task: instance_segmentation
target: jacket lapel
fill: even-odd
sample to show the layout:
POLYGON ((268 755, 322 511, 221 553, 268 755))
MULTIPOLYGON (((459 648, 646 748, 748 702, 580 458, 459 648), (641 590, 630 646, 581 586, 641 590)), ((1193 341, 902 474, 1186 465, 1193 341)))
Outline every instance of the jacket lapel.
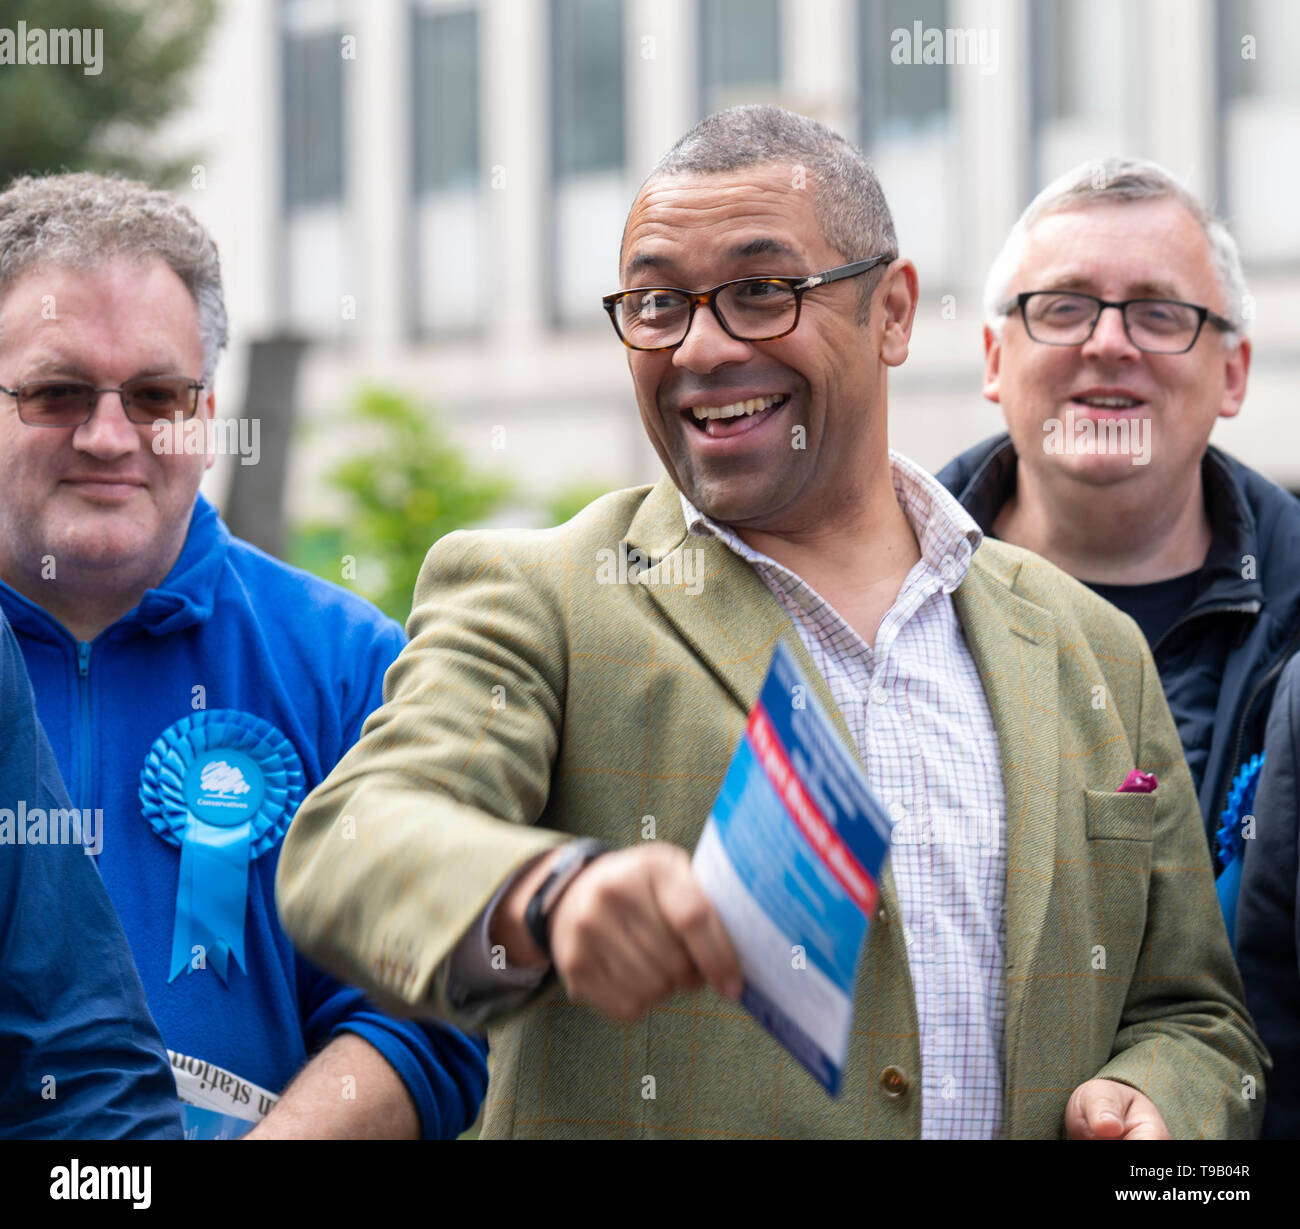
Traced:
MULTIPOLYGON (((632 521, 621 549, 627 552, 630 573, 648 562, 641 579, 646 594, 709 670, 715 674, 741 708, 747 712, 757 699, 777 641, 784 637, 817 690, 818 697, 829 712, 836 711, 829 692, 783 608, 752 568, 715 536, 688 534, 677 489, 666 476, 656 485, 632 521)), ((847 729, 840 719, 841 733, 847 739, 847 729)))
MULTIPOLYGON (((1043 934, 1055 868, 1059 736, 1057 631, 1052 614, 1015 593, 1016 578, 1024 561, 999 559, 983 548, 975 553, 966 576, 954 595, 957 612, 982 681, 999 739, 1005 795, 1006 831, 1006 946, 1005 1089, 1033 1086, 1033 1074, 1018 1071, 1015 1039, 1025 1025, 1032 975, 1043 934)), ((1014 1101, 1007 1097, 1007 1134, 1014 1135, 1014 1101)))
MULTIPOLYGON (((630 525, 622 548, 634 559, 647 558, 651 565, 645 575, 644 590, 707 668, 715 674, 745 713, 756 701, 778 640, 783 639, 855 762, 862 764, 860 753, 823 676, 778 600, 752 568, 716 537, 690 534, 686 529, 678 491, 666 477, 657 484, 630 525), (697 551, 698 572, 683 570, 683 562, 673 557, 684 550, 697 551), (698 577, 698 584, 675 583, 689 575, 698 577)), ((863 1020, 868 1019, 869 988, 881 986, 881 974, 876 962, 890 958, 904 988, 901 1010, 904 1031, 916 1031, 914 999, 900 926, 872 933, 858 970, 857 1010, 863 1020)), ((887 857, 879 879, 880 906, 889 917, 901 917, 892 869, 887 857)))

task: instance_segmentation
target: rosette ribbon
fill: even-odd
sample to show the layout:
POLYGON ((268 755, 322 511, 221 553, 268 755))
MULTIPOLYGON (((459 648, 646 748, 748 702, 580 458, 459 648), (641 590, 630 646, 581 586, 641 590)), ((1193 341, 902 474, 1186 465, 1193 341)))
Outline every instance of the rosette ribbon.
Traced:
POLYGON ((1216 880, 1216 889, 1231 947, 1235 957, 1235 920, 1242 875, 1244 850, 1242 822, 1252 809, 1266 753, 1260 752, 1252 757, 1241 769, 1231 785, 1216 836, 1217 851, 1222 869, 1216 880))
POLYGON ((158 836, 181 849, 169 982, 192 965, 195 948, 202 948, 204 961, 227 983, 229 957, 246 973, 244 938, 250 862, 276 846, 304 795, 304 776, 300 759, 286 737, 270 723, 238 710, 211 710, 178 721, 158 736, 145 759, 139 794, 144 815, 158 836))

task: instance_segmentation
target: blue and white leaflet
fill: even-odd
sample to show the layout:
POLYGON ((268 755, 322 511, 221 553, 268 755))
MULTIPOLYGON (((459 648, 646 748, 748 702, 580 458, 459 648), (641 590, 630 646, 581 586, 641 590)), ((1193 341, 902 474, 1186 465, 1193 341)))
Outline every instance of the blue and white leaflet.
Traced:
POLYGON ((856 969, 878 896, 877 881, 889 845, 891 826, 860 765, 849 752, 785 644, 778 644, 768 674, 695 851, 692 869, 732 938, 744 976, 743 1006, 835 1097, 840 1091, 852 1023, 856 969))

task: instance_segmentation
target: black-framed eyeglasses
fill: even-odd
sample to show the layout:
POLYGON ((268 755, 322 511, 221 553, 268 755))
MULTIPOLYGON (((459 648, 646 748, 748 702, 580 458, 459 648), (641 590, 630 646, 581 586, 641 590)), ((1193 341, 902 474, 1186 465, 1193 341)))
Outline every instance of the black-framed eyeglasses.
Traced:
POLYGON ((1114 302, 1083 293, 1058 291, 1022 292, 999 309, 1002 315, 1019 310, 1030 338, 1043 344, 1067 346, 1080 345, 1090 340, 1103 310, 1110 308, 1119 309, 1127 337, 1136 348, 1145 352, 1165 354, 1185 353, 1194 346, 1206 320, 1226 333, 1236 330, 1232 323, 1203 306, 1170 299, 1143 298, 1114 302))
POLYGON ((685 340, 698 307, 710 306, 720 326, 730 337, 745 341, 773 340, 791 333, 798 324, 803 293, 827 284, 859 275, 896 257, 884 254, 804 277, 760 276, 732 280, 698 293, 675 287, 648 286, 617 291, 601 298, 620 340, 633 350, 650 351, 673 349, 685 340))
POLYGON ((184 419, 191 417, 197 408, 198 396, 205 384, 186 377, 152 376, 133 379, 116 388, 98 388, 85 381, 50 379, 26 382, 13 389, 0 386, 0 392, 16 398, 18 417, 24 424, 41 427, 73 427, 89 422, 101 394, 119 393, 128 421, 147 426, 162 420, 173 421, 178 414, 184 419))

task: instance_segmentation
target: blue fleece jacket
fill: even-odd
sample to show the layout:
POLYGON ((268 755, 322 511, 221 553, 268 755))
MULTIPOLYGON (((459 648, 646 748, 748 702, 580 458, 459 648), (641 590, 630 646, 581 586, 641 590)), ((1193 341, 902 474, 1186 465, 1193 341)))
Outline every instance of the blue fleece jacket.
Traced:
MULTIPOLYGON (((122 931, 92 860, 79 844, 49 843, 51 812, 64 816, 70 805, 48 743, 36 719, 34 703, 20 651, 4 616, 0 614, 0 901, 0 1139, 180 1138, 181 1124, 174 1083, 122 931)), ((60 817, 55 834, 81 831, 67 828, 60 817)))
POLYGON ((155 1019, 168 1050, 222 1067, 278 1095, 311 1055, 340 1033, 355 1032, 379 1050, 412 1093, 424 1138, 453 1138, 473 1122, 486 1087, 486 1043, 439 1024, 394 1019, 381 1013, 357 989, 344 986, 297 955, 278 920, 273 892, 279 844, 249 865, 245 973, 231 960, 225 985, 210 966, 168 980, 181 851, 155 833, 143 812, 139 792, 145 757, 161 732, 202 710, 235 709, 268 722, 289 740, 301 760, 306 796, 358 737, 365 717, 382 702, 382 676, 405 642, 399 626, 353 594, 286 565, 231 535, 211 505, 198 497, 182 553, 163 583, 145 593, 138 606, 90 642, 78 642, 39 606, 0 583, 0 601, 19 638, 44 725, 75 806, 104 810, 100 870, 126 933, 155 1019))

